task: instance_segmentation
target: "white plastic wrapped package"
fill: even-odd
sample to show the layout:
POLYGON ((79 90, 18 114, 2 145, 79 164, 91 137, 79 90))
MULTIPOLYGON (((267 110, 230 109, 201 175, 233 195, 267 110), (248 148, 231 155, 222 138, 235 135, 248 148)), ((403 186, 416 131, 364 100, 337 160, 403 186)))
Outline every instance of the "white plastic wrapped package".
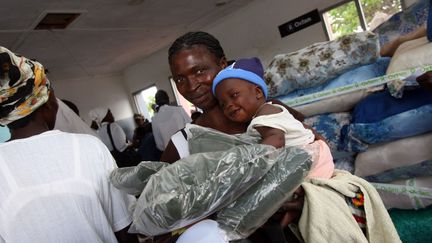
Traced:
POLYGON ((124 191, 129 194, 133 195, 137 195, 141 194, 147 183, 150 178, 150 176, 154 174, 162 168, 170 164, 169 163, 148 161, 144 161, 136 166, 119 168, 115 169, 110 175, 110 180, 113 185, 118 189, 124 191))
POLYGON ((432 179, 431 175, 426 177, 421 177, 413 178, 406 180, 400 180, 394 181, 390 183, 371 183, 377 190, 384 204, 387 209, 395 208, 402 209, 421 209, 432 205, 432 179))
POLYGON ((241 134, 232 135, 220 132, 211 128, 207 128, 192 124, 187 124, 185 129, 188 136, 189 151, 191 155, 192 154, 205 152, 209 152, 224 151, 238 145, 255 144, 259 144, 260 138, 256 136, 251 136, 245 133, 241 134))
MULTIPOLYGON (((292 196, 293 191, 299 187, 308 173, 312 164, 312 155, 317 152, 312 145, 307 152, 299 148, 290 147, 290 152, 280 156, 288 156, 283 160, 279 160, 267 174, 231 204, 219 211, 217 218, 222 229, 227 232, 229 240, 234 240, 246 238, 262 225, 279 209, 282 204, 292 196)), ((259 138, 250 136, 245 134, 229 135, 215 130, 194 125, 187 125, 188 138, 190 136, 189 145, 191 153, 209 151, 220 151, 239 144, 255 144, 259 143, 259 138)))
POLYGON ((256 183, 230 205, 222 209, 217 215, 217 221, 222 229, 226 232, 229 240, 237 240, 246 238, 262 225, 279 209, 282 204, 292 197, 293 192, 299 187, 310 170, 311 162, 309 154, 299 148, 293 147, 280 154, 285 158, 278 161, 260 181, 256 183))
POLYGON ((133 222, 130 228, 130 232, 143 234, 149 236, 160 235, 183 227, 202 219, 229 204, 256 182, 279 160, 285 159, 279 155, 286 150, 277 150, 272 146, 256 144, 236 146, 227 151, 211 152, 194 154, 163 168, 151 177, 138 200, 133 215, 133 222))
MULTIPOLYGON (((142 233, 149 236, 163 234, 187 226, 200 220, 230 204, 258 181, 277 163, 276 172, 269 174, 266 178, 274 177, 278 180, 267 179, 266 181, 273 184, 267 189, 284 190, 285 199, 289 197, 291 188, 276 186, 277 182, 293 183, 292 187, 297 189, 297 179, 289 180, 282 178, 289 178, 290 173, 294 173, 296 179, 300 172, 294 168, 305 168, 302 175, 306 175, 312 160, 310 154, 304 150, 297 148, 288 148, 276 149, 271 146, 258 144, 257 138, 243 135, 228 135, 215 130, 194 125, 187 125, 190 151, 192 155, 162 169, 151 177, 139 199, 133 215, 133 222, 130 228, 130 232, 142 233), (305 166, 293 166, 296 164, 305 166), (286 166, 291 162, 291 166, 286 166)), ((261 206, 249 205, 252 210, 261 206)), ((259 203, 268 201, 257 200, 259 203)), ((266 221, 261 217, 261 223, 266 221)), ((268 218, 266 213, 263 218, 268 218)))
POLYGON ((432 140, 432 132, 420 135, 406 138, 390 142, 372 145, 364 152, 358 154, 355 161, 355 176, 364 177, 374 175, 385 171, 403 166, 415 165, 423 161, 432 159, 432 152, 431 148, 432 140))

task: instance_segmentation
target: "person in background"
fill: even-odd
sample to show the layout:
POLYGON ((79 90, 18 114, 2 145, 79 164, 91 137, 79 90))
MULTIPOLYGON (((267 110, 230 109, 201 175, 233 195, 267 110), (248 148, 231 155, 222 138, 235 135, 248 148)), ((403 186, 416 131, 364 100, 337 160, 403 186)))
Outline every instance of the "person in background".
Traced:
POLYGON ((138 125, 134 131, 133 145, 136 149, 142 161, 159 161, 162 152, 157 149, 154 137, 152 131, 152 124, 140 114, 135 114, 134 117, 135 123, 138 125))
POLYGON ((121 152, 125 150, 130 144, 127 139, 123 129, 116 123, 114 117, 112 113, 109 109, 104 107, 96 108, 88 112, 92 120, 96 121, 99 125, 98 135, 102 141, 107 147, 111 152, 114 148, 121 152), (108 131, 108 127, 112 137, 113 142, 112 144, 108 131))
POLYGON ((155 99, 158 111, 152 119, 152 129, 157 148, 161 151, 164 151, 172 135, 178 131, 184 128, 186 124, 192 121, 185 111, 181 106, 175 106, 169 105, 169 97, 165 90, 158 90, 155 95, 155 99))
POLYGON ((143 131, 144 135, 143 134, 137 151, 142 161, 159 161, 162 153, 157 147, 155 141, 152 131, 152 127, 150 122, 145 128, 143 131))
POLYGON ((147 119, 144 118, 141 114, 135 113, 133 117, 136 125, 136 127, 134 130, 134 132, 132 142, 134 147, 139 147, 140 143, 141 145, 141 140, 145 135, 145 134, 149 132, 149 129, 151 132, 151 123, 149 123, 147 119))
POLYGON ((113 115, 111 111, 107 108, 97 108, 90 111, 89 115, 91 119, 96 121, 99 125, 98 136, 107 147, 115 159, 119 167, 131 166, 135 165, 141 161, 138 154, 133 148, 131 143, 127 140, 126 135, 121 127, 116 123, 113 115))
POLYGON ((110 183, 107 175, 116 168, 115 162, 106 147, 96 137, 83 134, 74 134, 53 130, 59 105, 41 64, 17 55, 0 46, 0 125, 7 125, 11 132, 11 139, 0 145, 0 233, 0 242, 33 242, 37 243, 78 242, 138 242, 136 235, 126 234, 132 219, 129 207, 135 202, 135 198, 114 188, 110 183))
POLYGON ((296 146, 308 148, 310 144, 316 145, 319 149, 317 158, 314 162, 310 171, 307 177, 329 179, 333 175, 334 169, 333 157, 328 146, 324 141, 320 140, 315 141, 315 137, 312 131, 304 127, 301 122, 295 119, 284 106, 279 105, 266 102, 267 96, 267 87, 263 78, 264 72, 262 64, 258 58, 239 59, 233 64, 219 72, 213 81, 212 92, 219 101, 219 105, 223 111, 226 117, 235 122, 243 123, 248 125, 246 133, 252 136, 261 138, 261 144, 271 145, 277 148, 288 146, 296 146))

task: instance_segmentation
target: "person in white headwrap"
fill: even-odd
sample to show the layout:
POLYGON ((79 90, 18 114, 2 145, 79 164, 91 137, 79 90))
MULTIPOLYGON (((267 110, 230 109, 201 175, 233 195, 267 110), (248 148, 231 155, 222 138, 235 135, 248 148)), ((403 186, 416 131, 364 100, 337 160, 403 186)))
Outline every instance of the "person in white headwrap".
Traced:
POLYGON ((99 127, 98 134, 99 137, 102 141, 107 147, 110 151, 117 150, 120 152, 122 152, 127 149, 130 144, 127 139, 124 130, 116 123, 114 118, 111 112, 108 108, 103 107, 99 107, 94 109, 89 112, 89 117, 94 121, 96 121, 99 127), (108 131, 109 127, 112 138, 112 142, 111 140, 108 131))
POLYGON ((104 107, 99 107, 90 111, 89 114, 90 119, 97 122, 99 126, 101 125, 102 121, 108 113, 109 109, 104 107))
POLYGON ((126 135, 124 131, 121 126, 116 123, 113 115, 109 109, 104 107, 99 107, 94 109, 89 112, 89 117, 94 121, 98 123, 99 127, 97 134, 100 139, 107 147, 116 160, 119 167, 130 166, 135 165, 141 161, 139 154, 134 150, 131 143, 127 140, 126 135))
POLYGON ((132 220, 129 209, 136 199, 118 190, 111 185, 107 176, 116 167, 114 159, 99 139, 89 135, 66 133, 53 129, 55 124, 58 104, 50 83, 45 74, 44 68, 40 63, 15 54, 4 47, 0 47, 0 125, 7 125, 11 132, 10 140, 0 145, 0 242, 33 242, 37 243, 76 242, 138 242, 137 237, 126 233, 132 220))

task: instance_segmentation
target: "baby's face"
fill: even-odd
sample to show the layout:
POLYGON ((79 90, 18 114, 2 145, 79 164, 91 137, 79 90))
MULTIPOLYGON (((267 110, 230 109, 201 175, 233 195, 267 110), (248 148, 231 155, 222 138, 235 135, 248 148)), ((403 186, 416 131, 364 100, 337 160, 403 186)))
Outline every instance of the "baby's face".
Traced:
POLYGON ((263 102, 261 89, 256 85, 244 80, 235 78, 229 78, 224 80, 216 87, 215 92, 216 98, 218 99, 220 107, 221 107, 226 117, 233 121, 243 123, 248 122, 252 119, 255 114, 257 110, 263 102))

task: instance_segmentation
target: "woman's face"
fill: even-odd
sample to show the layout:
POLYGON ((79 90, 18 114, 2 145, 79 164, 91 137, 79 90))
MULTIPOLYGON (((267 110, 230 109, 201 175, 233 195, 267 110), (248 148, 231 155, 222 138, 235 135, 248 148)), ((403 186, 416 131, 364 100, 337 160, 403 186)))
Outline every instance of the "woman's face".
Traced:
POLYGON ((178 90, 185 98, 196 106, 204 110, 206 110, 218 105, 217 101, 213 95, 211 90, 214 77, 216 76, 218 72, 227 66, 225 57, 220 60, 203 45, 197 45, 191 48, 182 50, 173 56, 170 65, 170 69, 178 90))

